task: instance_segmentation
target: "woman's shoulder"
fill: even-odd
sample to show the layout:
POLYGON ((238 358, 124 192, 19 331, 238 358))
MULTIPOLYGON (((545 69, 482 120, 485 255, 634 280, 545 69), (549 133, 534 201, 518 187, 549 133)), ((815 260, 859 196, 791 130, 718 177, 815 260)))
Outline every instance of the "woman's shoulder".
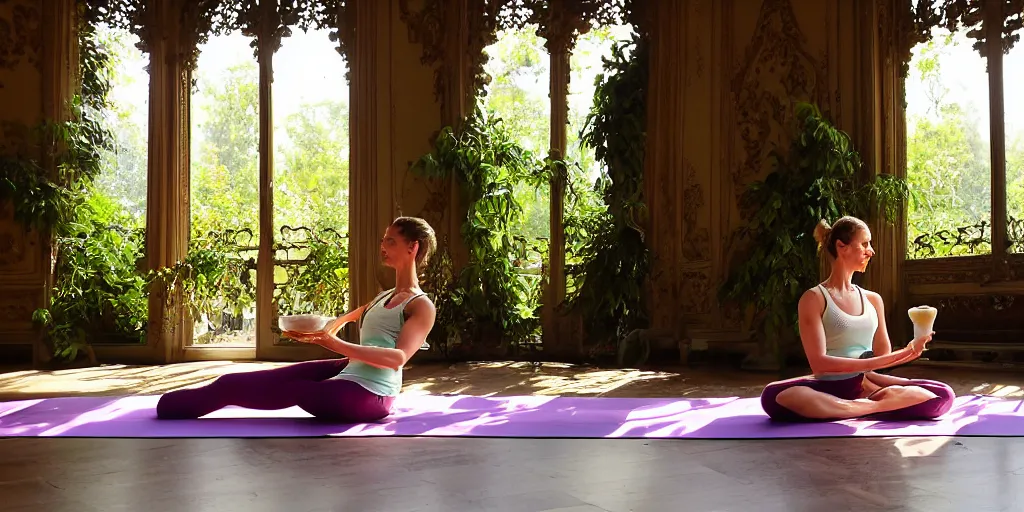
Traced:
POLYGON ((430 304, 430 307, 433 307, 433 303, 428 293, 418 288, 416 288, 402 293, 402 300, 407 302, 407 308, 417 304, 430 304))
POLYGON ((816 285, 808 289, 803 293, 799 301, 799 307, 802 308, 808 307, 813 309, 816 311, 825 304, 825 298, 819 285, 816 285))
POLYGON ((822 288, 820 284, 817 284, 805 290, 801 297, 801 301, 806 300, 811 300, 816 299, 824 302, 824 296, 822 288))
POLYGON ((412 295, 405 306, 405 313, 410 316, 415 315, 436 315, 436 308, 429 295, 421 292, 412 295))
POLYGON ((862 288, 861 289, 866 299, 877 306, 883 306, 883 301, 881 295, 873 291, 862 288))

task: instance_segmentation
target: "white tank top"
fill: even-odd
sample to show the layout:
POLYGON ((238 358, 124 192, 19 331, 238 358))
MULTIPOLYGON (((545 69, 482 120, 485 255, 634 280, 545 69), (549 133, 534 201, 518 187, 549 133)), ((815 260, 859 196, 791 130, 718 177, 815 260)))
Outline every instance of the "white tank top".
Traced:
MULTIPOLYGON (((819 284, 818 286, 826 301, 826 306, 821 318, 825 335, 826 354, 832 356, 856 359, 866 352, 871 350, 875 333, 878 327, 878 320, 875 308, 868 302, 862 289, 854 284, 861 298, 861 315, 848 314, 835 304, 831 296, 823 286, 819 284)), ((859 373, 852 374, 816 376, 823 380, 837 380, 855 376, 859 373)))

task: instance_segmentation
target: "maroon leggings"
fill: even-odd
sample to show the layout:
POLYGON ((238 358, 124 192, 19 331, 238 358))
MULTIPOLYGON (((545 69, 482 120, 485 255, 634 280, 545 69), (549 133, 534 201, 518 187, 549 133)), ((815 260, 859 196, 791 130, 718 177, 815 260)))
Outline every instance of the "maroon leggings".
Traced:
MULTIPOLYGON (((863 388, 864 375, 857 375, 849 378, 837 380, 819 380, 812 376, 772 383, 765 387, 761 395, 761 406, 770 418, 777 421, 801 422, 810 421, 830 421, 828 420, 806 418, 779 404, 775 399, 782 391, 797 386, 802 386, 846 400, 854 400, 859 398, 863 388)), ((899 385, 923 387, 937 396, 918 404, 891 411, 869 415, 873 418, 895 421, 924 420, 936 419, 950 410, 954 402, 955 394, 949 386, 941 382, 923 379, 907 379, 899 385)))
POLYGON ((298 363, 273 369, 222 375, 208 385, 196 388, 172 391, 160 397, 156 410, 159 419, 195 419, 230 405, 259 410, 277 410, 297 406, 318 419, 349 423, 359 423, 376 421, 390 415, 394 397, 378 396, 354 381, 331 378, 338 375, 347 364, 348 359, 331 359, 298 363))

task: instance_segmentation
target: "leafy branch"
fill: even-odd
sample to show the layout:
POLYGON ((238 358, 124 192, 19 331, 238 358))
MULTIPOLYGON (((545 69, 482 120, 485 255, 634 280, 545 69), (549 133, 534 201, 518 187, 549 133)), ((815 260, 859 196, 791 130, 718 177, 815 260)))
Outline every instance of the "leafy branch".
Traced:
MULTIPOLYGON (((499 339, 505 348, 525 342, 539 327, 538 311, 541 280, 523 274, 517 265, 531 253, 543 253, 547 249, 517 233, 524 220, 522 207, 515 198, 513 191, 522 186, 537 188, 549 181, 561 164, 550 159, 540 160, 516 142, 499 118, 478 109, 457 128, 445 127, 436 138, 433 152, 423 156, 413 164, 411 171, 429 178, 456 180, 467 204, 467 213, 461 227, 461 238, 469 250, 469 263, 456 274, 450 267, 435 266, 427 270, 435 283, 455 284, 454 288, 430 290, 438 307, 438 318, 432 340, 442 345, 452 341, 475 339, 499 339)), ((437 264, 449 263, 446 254, 441 254, 437 264)))
POLYGON ((743 206, 753 212, 738 236, 746 243, 747 251, 736 255, 730 272, 720 291, 720 302, 733 301, 745 309, 752 308, 755 313, 755 328, 762 329, 769 343, 777 343, 788 332, 797 332, 796 304, 803 292, 819 281, 819 258, 812 230, 821 219, 832 221, 844 215, 851 215, 866 219, 883 213, 887 223, 897 222, 909 193, 903 179, 883 174, 867 180, 863 172, 863 164, 848 135, 834 127, 815 105, 800 102, 796 107, 796 118, 799 127, 787 155, 772 152, 777 168, 763 180, 752 184, 742 199, 743 206))
POLYGON ((606 165, 594 188, 604 203, 599 205, 586 205, 583 194, 571 192, 566 224, 569 257, 578 262, 569 266, 567 274, 575 285, 562 306, 566 310, 582 313, 590 341, 603 345, 614 345, 634 329, 646 327, 648 314, 643 301, 643 287, 649 273, 649 252, 641 226, 646 220, 647 211, 643 196, 643 167, 646 139, 646 97, 648 81, 649 52, 647 40, 635 33, 631 40, 615 44, 610 58, 604 60, 605 73, 598 77, 593 106, 581 134, 582 142, 593 148, 597 159, 606 165))

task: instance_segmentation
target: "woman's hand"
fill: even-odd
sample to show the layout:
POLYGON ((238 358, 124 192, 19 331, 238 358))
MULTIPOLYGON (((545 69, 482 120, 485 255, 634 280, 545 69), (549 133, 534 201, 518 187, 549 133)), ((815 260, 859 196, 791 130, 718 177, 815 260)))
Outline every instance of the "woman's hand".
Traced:
POLYGON ((927 343, 931 341, 934 334, 934 332, 929 334, 921 337, 916 338, 909 343, 908 347, 914 354, 918 356, 922 354, 926 347, 927 343))
POLYGON ((305 333, 290 331, 283 331, 283 335, 298 342, 318 345, 323 346, 325 342, 333 341, 336 338, 328 332, 322 331, 311 333, 305 333))

